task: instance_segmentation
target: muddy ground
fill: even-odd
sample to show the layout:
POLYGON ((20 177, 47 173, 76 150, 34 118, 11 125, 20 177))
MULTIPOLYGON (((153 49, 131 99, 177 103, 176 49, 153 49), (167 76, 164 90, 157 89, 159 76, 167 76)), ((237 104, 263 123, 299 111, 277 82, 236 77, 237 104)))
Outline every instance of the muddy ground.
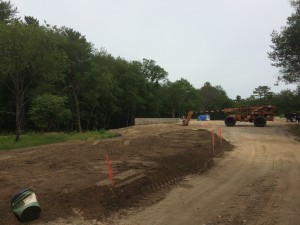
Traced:
POLYGON ((0 224, 11 225, 21 224, 13 214, 10 205, 11 197, 22 189, 30 188, 36 193, 42 212, 39 219, 29 224, 43 224, 60 219, 67 219, 80 213, 80 217, 90 221, 99 221, 104 220, 112 214, 126 208, 151 205, 164 197, 172 187, 188 174, 200 173, 208 168, 212 161, 213 156, 222 155, 224 151, 232 150, 233 146, 226 140, 222 140, 222 147, 219 138, 219 130, 216 130, 214 151, 212 150, 210 122, 204 122, 195 126, 184 127, 178 124, 143 125, 113 130, 122 136, 116 138, 98 141, 90 140, 83 142, 72 142, 0 152, 0 224), (108 154, 112 168, 112 185, 109 179, 106 157, 108 154))

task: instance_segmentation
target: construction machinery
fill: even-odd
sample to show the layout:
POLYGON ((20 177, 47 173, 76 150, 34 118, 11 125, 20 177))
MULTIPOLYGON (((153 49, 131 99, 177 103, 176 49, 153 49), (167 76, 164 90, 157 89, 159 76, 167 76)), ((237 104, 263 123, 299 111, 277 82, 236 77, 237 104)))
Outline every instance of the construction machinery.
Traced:
POLYGON ((183 118, 182 125, 184 126, 188 126, 190 120, 194 112, 193 111, 189 111, 186 118, 184 120, 183 118))
POLYGON ((287 122, 293 122, 295 121, 299 123, 300 121, 300 110, 299 112, 285 113, 284 116, 285 117, 287 122))
POLYGON ((231 113, 225 118, 225 122, 226 126, 230 127, 235 126, 235 125, 237 121, 244 122, 254 122, 255 127, 263 127, 265 126, 267 121, 272 121, 274 120, 273 111, 275 110, 275 106, 268 105, 270 106, 258 106, 254 107, 250 106, 243 106, 235 108, 225 108, 223 111, 226 113, 231 113))

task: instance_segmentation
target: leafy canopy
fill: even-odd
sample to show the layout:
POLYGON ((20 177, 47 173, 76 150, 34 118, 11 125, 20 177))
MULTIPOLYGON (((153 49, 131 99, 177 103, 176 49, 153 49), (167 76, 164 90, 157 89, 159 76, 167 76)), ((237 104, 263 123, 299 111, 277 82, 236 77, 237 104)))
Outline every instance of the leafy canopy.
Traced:
POLYGON ((17 9, 17 8, 13 6, 10 2, 11 1, 4 1, 0 0, 0 22, 2 22, 6 24, 11 23, 12 21, 16 19, 17 9))
POLYGON ((271 47, 273 51, 268 53, 269 58, 273 61, 272 65, 276 67, 280 68, 280 74, 278 77, 278 81, 283 81, 287 83, 300 83, 300 1, 292 1, 291 3, 295 10, 295 11, 291 16, 287 18, 287 24, 282 28, 280 32, 273 31, 271 35, 272 39, 271 39, 273 44, 271 47))
POLYGON ((54 95, 48 94, 46 94, 35 98, 32 102, 30 112, 29 110, 29 115, 31 120, 37 128, 42 129, 42 130, 48 128, 53 128, 57 127, 58 124, 63 123, 71 119, 71 111, 65 107, 66 98, 54 95))

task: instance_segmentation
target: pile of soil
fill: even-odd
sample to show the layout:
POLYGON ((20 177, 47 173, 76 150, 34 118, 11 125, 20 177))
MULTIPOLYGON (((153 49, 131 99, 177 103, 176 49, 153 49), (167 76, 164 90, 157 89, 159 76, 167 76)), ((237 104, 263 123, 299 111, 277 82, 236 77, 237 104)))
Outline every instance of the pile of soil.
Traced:
POLYGON ((143 206, 151 204, 162 198, 169 189, 186 175, 203 171, 208 167, 214 156, 219 155, 226 151, 231 150, 233 146, 225 140, 222 140, 222 147, 217 135, 215 135, 216 144, 213 151, 211 140, 212 134, 208 130, 193 126, 183 127, 177 124, 161 124, 138 126, 113 130, 121 135, 116 138, 104 140, 90 140, 82 142, 71 142, 17 150, 0 152, 0 198, 1 202, 0 206, 1 214, 0 220, 5 224, 21 224, 12 213, 10 205, 11 197, 21 189, 30 188, 36 193, 42 212, 38 222, 43 223, 80 214, 86 219, 102 219, 109 216, 111 212, 129 207, 143 206), (112 170, 113 184, 109 179, 107 164, 107 156, 109 157, 112 170))

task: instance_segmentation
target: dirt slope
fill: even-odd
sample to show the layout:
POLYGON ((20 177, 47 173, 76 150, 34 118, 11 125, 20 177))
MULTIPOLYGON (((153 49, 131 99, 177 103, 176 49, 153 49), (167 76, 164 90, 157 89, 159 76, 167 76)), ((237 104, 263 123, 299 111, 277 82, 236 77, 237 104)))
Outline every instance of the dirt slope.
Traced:
MULTIPOLYGON (((37 195, 42 211, 41 217, 31 224, 61 224, 72 223, 74 217, 78 224, 82 224, 78 218, 86 220, 86 224, 91 224, 91 221, 102 221, 113 213, 118 213, 127 208, 147 206, 162 199, 169 190, 188 174, 197 173, 206 168, 212 157, 211 133, 199 125, 184 127, 179 124, 161 124, 155 125, 137 126, 116 130, 122 135, 118 138, 99 141, 91 140, 84 142, 76 142, 57 144, 11 151, 0 151, 0 224, 20 224, 11 211, 10 202, 11 197, 20 190, 26 188, 32 188, 37 195), (110 158, 113 175, 113 186, 109 183, 106 158, 107 154, 110 158)), ((230 144, 224 140, 222 147, 217 140, 214 154, 221 153, 232 148, 230 144)))
MULTIPOLYGON (((26 149, 15 152, 0 152, 0 201, 0 224, 18 224, 7 205, 10 194, 22 187, 29 186, 35 188, 44 210, 40 219, 31 223, 34 225, 46 224, 51 225, 73 224, 124 225, 214 225, 218 224, 295 225, 300 224, 300 143, 294 140, 287 132, 285 123, 271 122, 264 128, 256 128, 251 124, 241 123, 234 127, 225 127, 223 121, 211 121, 205 129, 202 124, 193 120, 188 128, 175 125, 160 125, 140 126, 118 130, 122 134, 121 138, 99 142, 91 141, 82 143, 55 145, 37 149, 26 149), (213 129, 217 132, 221 126, 223 130, 223 136, 235 146, 234 151, 225 152, 225 156, 214 158, 214 167, 204 173, 200 171, 204 161, 210 159, 211 153, 210 133, 203 131, 213 129), (115 185, 121 187, 114 190, 120 202, 113 198, 103 202, 105 192, 97 187, 104 187, 101 182, 107 182, 106 163, 103 158, 107 152, 110 154, 116 178, 115 185), (113 203, 113 205, 106 205, 102 203, 113 203)), ((223 149, 216 145, 216 152, 221 152, 231 147, 225 140, 223 149)))
MULTIPOLYGON (((291 225, 300 224, 300 143, 295 141, 285 130, 285 124, 273 122, 262 128, 257 128, 250 125, 241 124, 231 128, 224 128, 224 137, 236 146, 235 150, 228 153, 226 159, 219 160, 214 168, 203 175, 194 175, 187 178, 184 184, 172 190, 164 200, 138 213, 130 212, 128 216, 116 222, 110 224, 137 224, 150 225, 154 224, 165 225, 181 225, 185 224, 194 225, 232 224, 291 225)), ((215 126, 222 125, 215 122, 215 126)))

